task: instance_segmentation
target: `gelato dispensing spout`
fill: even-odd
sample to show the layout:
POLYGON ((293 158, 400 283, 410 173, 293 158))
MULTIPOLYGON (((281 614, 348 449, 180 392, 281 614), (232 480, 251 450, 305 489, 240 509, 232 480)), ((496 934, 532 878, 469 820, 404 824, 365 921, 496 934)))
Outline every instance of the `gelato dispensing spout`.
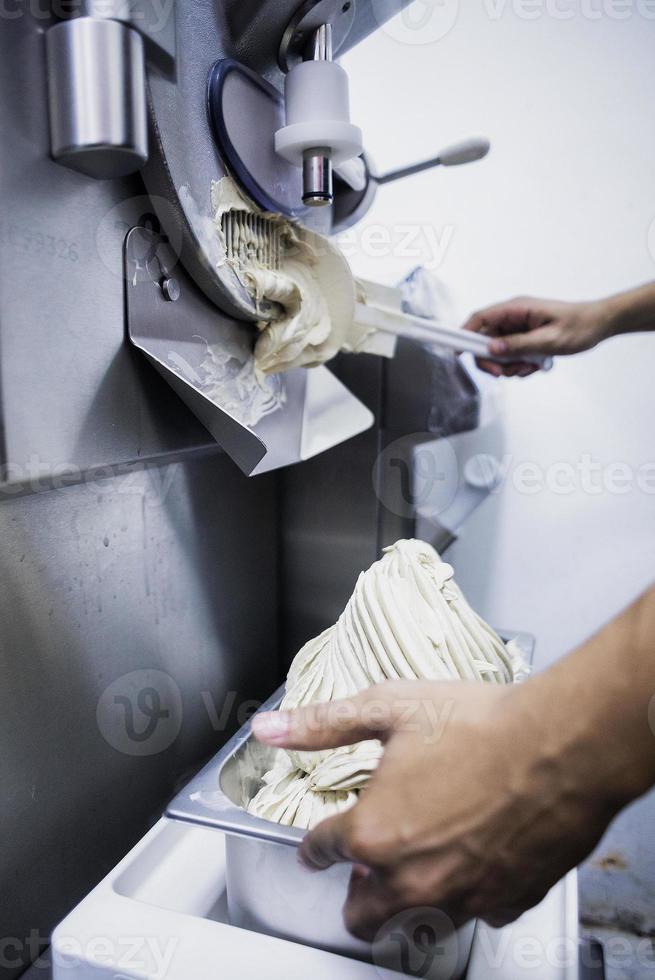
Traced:
POLYGON ((292 67, 285 79, 285 109, 286 125, 275 133, 275 146, 277 153, 303 170, 303 184, 302 201, 307 206, 323 206, 333 203, 332 170, 361 155, 363 147, 361 130, 350 122, 348 77, 344 69, 332 61, 332 25, 326 22, 317 28, 307 49, 306 59, 292 67))
MULTIPOLYGON (((305 150, 303 156, 303 203, 312 206, 320 206, 333 203, 332 167, 329 147, 316 147, 305 150)), ((317 31, 315 35, 311 60, 332 62, 332 29, 330 24, 323 24, 317 31)))

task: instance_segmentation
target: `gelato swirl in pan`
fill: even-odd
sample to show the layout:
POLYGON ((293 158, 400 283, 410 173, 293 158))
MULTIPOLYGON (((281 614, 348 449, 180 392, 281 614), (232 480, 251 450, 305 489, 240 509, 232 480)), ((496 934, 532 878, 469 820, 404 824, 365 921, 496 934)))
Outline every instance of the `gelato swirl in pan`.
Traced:
MULTIPOLYGON (((403 539, 385 550, 383 557, 360 575, 352 596, 337 622, 304 646, 296 656, 289 671, 281 711, 352 696, 372 685, 390 679, 467 680, 496 684, 512 684, 528 671, 519 649, 505 643, 471 607, 454 581, 454 569, 426 542, 403 539)), ((309 829, 327 817, 352 806, 377 765, 383 749, 378 741, 370 740, 351 746, 318 752, 277 750, 274 764, 247 808, 250 813, 282 824, 309 829)))

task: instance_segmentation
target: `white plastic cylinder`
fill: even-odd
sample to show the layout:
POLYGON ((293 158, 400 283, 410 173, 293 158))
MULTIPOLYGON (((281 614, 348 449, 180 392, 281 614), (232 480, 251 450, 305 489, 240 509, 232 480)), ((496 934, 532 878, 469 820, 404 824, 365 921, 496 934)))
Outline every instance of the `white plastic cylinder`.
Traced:
POLYGON ((349 94, 348 77, 344 69, 334 62, 324 61, 307 61, 296 66, 287 75, 285 81, 286 118, 287 125, 318 120, 338 121, 350 123, 349 94))
POLYGON ((277 132, 275 138, 276 150, 286 159, 298 166, 302 164, 304 151, 319 147, 329 149, 332 163, 338 165, 360 154, 363 148, 362 131, 350 123, 348 76, 338 64, 326 61, 308 61, 295 66, 285 78, 286 126, 277 132))

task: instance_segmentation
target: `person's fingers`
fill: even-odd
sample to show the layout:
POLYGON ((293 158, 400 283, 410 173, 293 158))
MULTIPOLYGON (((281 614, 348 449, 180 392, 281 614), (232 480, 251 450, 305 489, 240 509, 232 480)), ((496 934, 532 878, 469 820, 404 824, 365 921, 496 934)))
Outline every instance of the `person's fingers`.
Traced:
POLYGON ((347 898, 343 911, 344 922, 350 934, 370 943, 384 924, 395 915, 407 907, 407 903, 391 889, 383 872, 372 871, 367 876, 355 875, 351 877, 347 898))
MULTIPOLYGON (((336 863, 355 861, 357 856, 353 854, 350 841, 351 835, 351 810, 345 813, 336 815, 321 822, 311 831, 306 834, 300 846, 299 857, 302 863, 312 870, 324 870, 336 863)), ((357 877, 366 877, 359 871, 357 877)))
POLYGON ((484 914, 480 917, 492 928, 502 928, 513 922, 522 914, 520 910, 516 909, 502 908, 497 908, 492 911, 484 914))
POLYGON ((475 360, 477 367, 481 370, 497 378, 502 376, 503 372, 503 366, 497 362, 478 357, 475 360))
POLYGON ((537 906, 544 900, 550 889, 531 880, 523 886, 509 880, 502 891, 503 895, 502 902, 497 900, 484 907, 476 910, 476 915, 494 928, 501 928, 513 922, 529 909, 537 906))
POLYGON ((522 369, 522 366, 520 362, 513 363, 502 365, 502 376, 509 378, 519 375, 522 369))
POLYGON ((554 325, 548 325, 526 332, 520 332, 493 338, 490 343, 490 353, 495 356, 513 358, 516 354, 516 361, 521 360, 523 354, 552 354, 556 352, 556 344, 558 336, 558 328, 554 325))
POLYGON ((525 378, 530 376, 540 370, 538 366, 534 364, 523 364, 520 369, 519 374, 520 378, 525 378))
POLYGON ((263 713, 255 716, 252 722, 252 730, 257 739, 268 744, 309 751, 338 747, 373 738, 384 739, 392 729, 397 712, 394 699, 398 686, 393 682, 374 686, 352 698, 308 706, 291 711, 280 711, 263 713))
MULTIPOLYGON (((370 739, 386 742, 392 733, 402 727, 406 718, 415 716, 417 709, 425 708, 425 689, 419 680, 398 680, 384 682, 373 686, 351 698, 311 705, 293 710, 268 712, 255 715, 252 721, 252 732, 258 740, 271 745, 299 750, 314 751, 343 746, 370 739)), ((453 682, 431 683, 428 700, 433 711, 451 705, 453 700, 453 682)))
POLYGON ((352 875, 344 911, 344 921, 348 931, 357 937, 369 942, 374 940, 381 927, 399 913, 426 906, 437 909, 445 921, 449 920, 454 930, 458 929, 471 919, 472 915, 467 910, 466 903, 455 895, 451 896, 447 905, 423 892, 422 888, 417 890, 398 885, 394 872, 383 869, 374 869, 365 877, 352 875))
POLYGON ((369 783, 364 797, 359 800, 355 806, 320 823, 306 834, 301 844, 299 855, 301 862, 314 870, 323 870, 337 862, 352 862, 354 866, 353 880, 367 878, 373 868, 380 868, 398 856, 398 849, 395 843, 395 835, 389 836, 389 829, 384 818, 384 798, 375 798, 375 778, 369 783))
POLYGON ((523 361, 513 361, 507 364, 502 363, 483 358, 476 358, 475 363, 479 369, 497 378, 504 377, 512 377, 517 376, 522 378, 526 378, 540 370, 540 368, 537 364, 523 361))
POLYGON ((535 302, 528 299, 515 299, 490 306, 473 314, 464 325, 463 329, 469 331, 491 336, 501 333, 520 331, 529 329, 531 317, 534 317, 534 311, 531 304, 535 302))
POLYGON ((387 726, 383 723, 373 731, 369 721, 363 713, 362 699, 358 696, 354 698, 314 705, 290 711, 277 711, 256 715, 252 722, 252 732, 259 741, 289 748, 311 751, 349 745, 366 739, 382 737, 387 726))

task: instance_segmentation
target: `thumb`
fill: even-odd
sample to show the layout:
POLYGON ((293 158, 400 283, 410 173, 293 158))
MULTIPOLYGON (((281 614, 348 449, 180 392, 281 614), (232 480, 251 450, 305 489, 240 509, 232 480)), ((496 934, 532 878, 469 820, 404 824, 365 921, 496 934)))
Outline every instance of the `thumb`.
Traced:
POLYGON ((393 729, 396 712, 394 693, 397 688, 396 683, 375 685, 352 698, 311 705, 291 711, 266 712, 255 716, 252 721, 252 732, 258 740, 272 745, 299 750, 312 751, 348 745, 368 739, 385 739, 393 729))
POLYGON ((336 863, 353 861, 354 857, 350 842, 352 822, 352 809, 328 818, 320 823, 304 837, 300 848, 299 857, 302 863, 312 870, 324 870, 336 863))
POLYGON ((493 338, 490 343, 490 352, 493 356, 519 359, 521 355, 537 355, 542 354, 546 355, 555 353, 558 328, 554 325, 547 325, 533 330, 511 334, 501 337, 493 338))

